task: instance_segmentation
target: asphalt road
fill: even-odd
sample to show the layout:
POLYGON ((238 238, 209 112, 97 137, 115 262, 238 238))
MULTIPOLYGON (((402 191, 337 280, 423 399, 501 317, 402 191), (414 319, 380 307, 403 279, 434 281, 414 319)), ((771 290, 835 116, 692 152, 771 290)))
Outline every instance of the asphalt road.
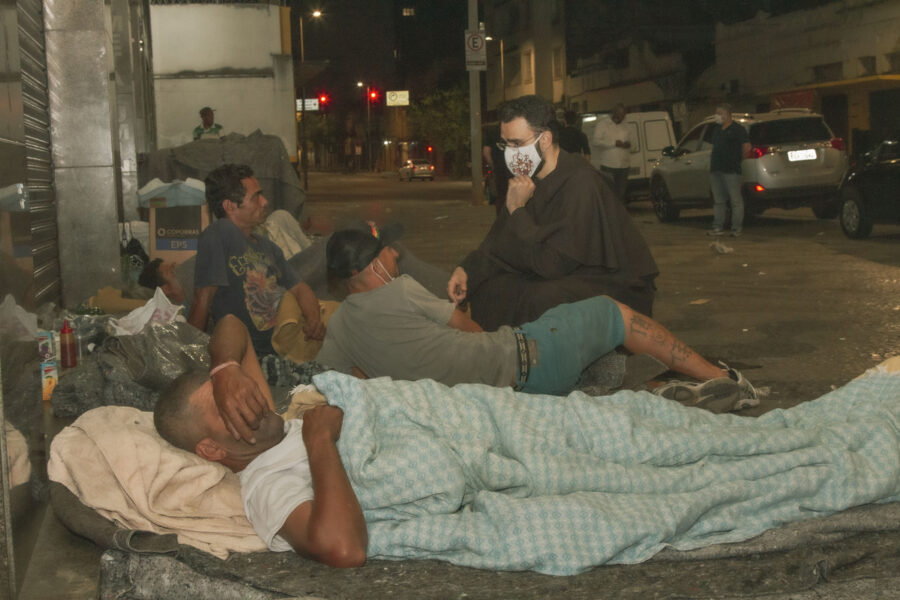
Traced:
MULTIPOLYGON (((684 210, 681 219, 671 224, 658 223, 647 201, 629 204, 629 210, 651 247, 660 270, 653 316, 703 355, 741 369, 752 383, 769 390, 760 407, 744 412, 750 415, 816 398, 889 357, 900 354, 900 226, 876 226, 870 240, 847 240, 836 220, 818 221, 809 209, 768 211, 745 226, 744 237, 721 239, 729 251, 723 255, 713 250, 705 233, 711 222, 711 210, 684 210)), ((398 182, 395 174, 337 175, 311 172, 309 200, 301 220, 315 233, 328 233, 350 219, 363 218, 380 223, 395 221, 405 224, 404 243, 420 257, 450 271, 483 237, 494 219, 494 207, 472 205, 470 183, 450 180, 398 182)))

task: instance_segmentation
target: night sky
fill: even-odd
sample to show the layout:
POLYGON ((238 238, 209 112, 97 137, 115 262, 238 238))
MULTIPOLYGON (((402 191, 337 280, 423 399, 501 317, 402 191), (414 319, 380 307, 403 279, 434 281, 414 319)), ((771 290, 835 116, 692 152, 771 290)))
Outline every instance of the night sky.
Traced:
MULTIPOLYGON (((304 18, 304 36, 306 61, 328 61, 328 66, 307 85, 308 96, 322 92, 330 94, 333 111, 357 110, 363 104, 363 93, 355 85, 359 80, 381 90, 408 89, 414 99, 432 90, 446 88, 466 78, 463 48, 463 34, 467 25, 467 0, 287 0, 292 9, 295 55, 299 55, 299 37, 298 14, 309 15, 315 8, 324 12, 322 19, 304 18), (415 9, 415 17, 401 16, 404 7, 415 9)), ((775 14, 825 5, 828 0, 563 0, 567 17, 567 57, 570 70, 578 59, 593 56, 601 45, 622 38, 647 40, 660 52, 682 51, 688 68, 688 80, 697 76, 714 61, 713 43, 715 22, 733 22, 751 18, 760 10, 775 14)))

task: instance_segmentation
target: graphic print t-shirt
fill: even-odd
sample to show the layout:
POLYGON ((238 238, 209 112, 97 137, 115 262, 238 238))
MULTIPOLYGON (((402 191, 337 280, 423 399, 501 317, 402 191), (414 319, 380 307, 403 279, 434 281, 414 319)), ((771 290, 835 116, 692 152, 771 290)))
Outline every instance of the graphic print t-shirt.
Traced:
POLYGON ((281 300, 285 292, 295 286, 300 281, 285 260, 282 251, 271 241, 254 233, 249 239, 229 219, 218 219, 203 231, 199 237, 195 279, 195 288, 210 286, 218 287, 211 306, 212 317, 217 320, 228 314, 236 315, 248 328, 257 356, 274 353, 271 343, 271 337, 281 300))

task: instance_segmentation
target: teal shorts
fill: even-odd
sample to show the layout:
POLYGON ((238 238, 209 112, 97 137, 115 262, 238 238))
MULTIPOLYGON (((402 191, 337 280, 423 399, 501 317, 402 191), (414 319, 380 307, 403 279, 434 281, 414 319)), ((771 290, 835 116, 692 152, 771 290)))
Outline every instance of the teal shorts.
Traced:
POLYGON ((525 334, 526 338, 537 342, 538 358, 532 357, 527 380, 522 387, 523 392, 538 394, 565 395, 573 389, 584 369, 594 361, 623 344, 625 339, 625 326, 621 312, 616 303, 607 296, 597 296, 573 303, 559 305, 547 311, 536 320, 522 325, 519 329, 525 334))

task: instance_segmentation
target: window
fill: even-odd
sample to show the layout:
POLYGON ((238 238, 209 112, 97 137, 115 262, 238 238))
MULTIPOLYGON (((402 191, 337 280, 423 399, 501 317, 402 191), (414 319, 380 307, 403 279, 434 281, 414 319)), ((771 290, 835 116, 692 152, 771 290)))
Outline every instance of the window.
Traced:
POLYGON ((713 134, 716 129, 711 123, 707 128, 704 133, 702 141, 705 147, 707 145, 711 146, 712 142, 713 134))
POLYGON ((531 0, 524 0, 520 2, 520 27, 522 31, 528 31, 531 27, 531 0))
POLYGON ((814 80, 818 82, 842 80, 843 78, 842 62, 835 62, 826 64, 818 65, 813 67, 813 74, 814 80))
POLYGON ((554 80, 559 80, 563 78, 564 67, 563 66, 563 55, 561 47, 554 47, 552 53, 552 74, 554 80))
POLYGON ((560 21, 562 13, 562 0, 552 0, 550 12, 551 16, 551 22, 554 24, 558 24, 560 21))
POLYGON ((692 129, 679 144, 677 152, 678 154, 696 151, 699 147, 701 136, 706 125, 707 124, 701 124, 692 129))
POLYGON ((659 151, 668 146, 672 146, 672 141, 669 136, 669 129, 665 120, 661 119, 646 121, 644 125, 645 137, 645 145, 649 151, 659 151))
POLYGON ((860 66, 861 68, 860 72, 860 76, 871 76, 876 74, 876 60, 874 56, 864 56, 859 58, 860 66))
POLYGON ((900 72, 900 52, 892 52, 885 55, 888 60, 889 67, 891 73, 896 73, 900 72))
POLYGON ((878 160, 885 162, 897 160, 900 156, 900 143, 892 141, 885 141, 880 145, 878 152, 878 160))
POLYGON ((532 55, 532 51, 528 50, 522 52, 522 72, 523 76, 522 80, 524 84, 529 84, 533 82, 532 55))
POLYGON ((415 16, 415 8, 413 7, 406 7, 402 8, 402 16, 406 17, 410 17, 415 16))
POLYGON ((823 141, 828 140, 832 137, 831 133, 821 117, 806 117, 793 119, 781 119, 767 122, 757 123, 750 128, 749 134, 750 142, 755 146, 766 146, 799 142, 823 141))

